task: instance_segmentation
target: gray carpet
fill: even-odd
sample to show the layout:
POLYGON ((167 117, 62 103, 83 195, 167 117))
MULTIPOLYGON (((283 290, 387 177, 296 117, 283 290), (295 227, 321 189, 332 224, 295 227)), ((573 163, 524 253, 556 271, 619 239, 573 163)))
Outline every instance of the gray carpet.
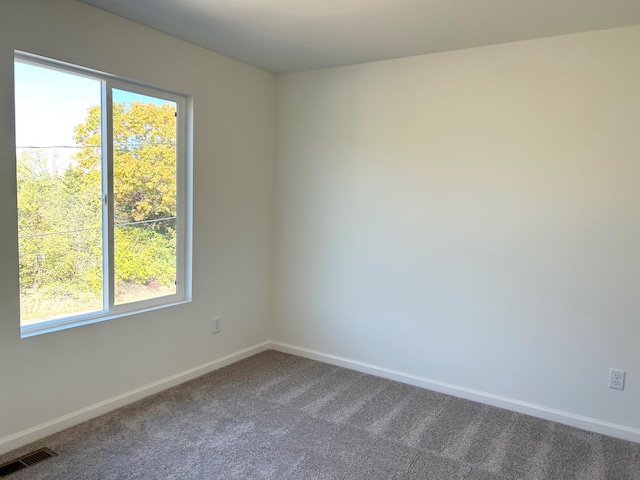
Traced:
POLYGON ((156 479, 366 479, 423 479, 505 480, 522 479, 640 479, 640 445, 588 432, 337 367, 273 351, 268 351, 72 428, 0 457, 0 464, 39 447, 48 447, 60 455, 6 477, 11 480, 156 479))

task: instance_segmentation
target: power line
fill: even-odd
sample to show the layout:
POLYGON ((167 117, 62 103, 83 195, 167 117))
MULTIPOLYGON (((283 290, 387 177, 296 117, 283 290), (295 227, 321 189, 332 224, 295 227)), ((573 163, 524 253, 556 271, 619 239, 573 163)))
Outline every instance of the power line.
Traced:
MULTIPOLYGON (((45 237, 55 235, 60 235, 96 230, 101 230, 101 227, 90 227, 88 228, 71 230, 52 232, 42 233, 36 234, 24 235, 17 237, 20 239, 38 238, 45 237)), ((114 227, 119 227, 136 225, 152 223, 157 223, 168 220, 174 220, 178 218, 174 216, 175 217, 168 217, 150 220, 132 222, 120 223, 114 224, 114 227)))
POLYGON ((72 230, 53 232, 44 233, 38 234, 33 234, 21 236, 17 237, 20 239, 36 238, 49 236, 54 235, 60 235, 74 233, 82 232, 84 231, 101 230, 101 227, 92 227, 88 228, 72 230))
POLYGON ((57 146, 17 146, 16 149, 74 149, 95 148, 99 149, 102 147, 98 146, 77 146, 79 145, 73 146, 59 145, 57 146))
MULTIPOLYGON (((54 146, 16 146, 16 149, 86 149, 101 149, 101 146, 84 145, 56 145, 54 146)), ((131 142, 135 149, 142 148, 148 146, 159 146, 161 145, 176 146, 176 142, 131 142)), ((116 149, 122 149, 117 143, 116 145, 116 149)), ((124 150, 127 147, 126 144, 124 150)))
POLYGON ((174 216, 172 217, 168 217, 156 219, 141 221, 134 222, 120 223, 115 223, 114 226, 115 227, 134 225, 150 223, 155 223, 167 220, 174 220, 178 217, 174 216))

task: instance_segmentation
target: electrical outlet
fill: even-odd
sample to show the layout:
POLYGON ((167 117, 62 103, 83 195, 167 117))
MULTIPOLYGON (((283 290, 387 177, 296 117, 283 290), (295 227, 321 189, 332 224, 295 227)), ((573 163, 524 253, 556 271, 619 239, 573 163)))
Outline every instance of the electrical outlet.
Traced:
POLYGON ((222 322, 222 321, 221 317, 214 317, 213 320, 213 334, 217 334, 221 332, 222 322))
POLYGON ((612 368, 611 367, 609 377, 609 388, 621 390, 624 390, 626 371, 612 368))

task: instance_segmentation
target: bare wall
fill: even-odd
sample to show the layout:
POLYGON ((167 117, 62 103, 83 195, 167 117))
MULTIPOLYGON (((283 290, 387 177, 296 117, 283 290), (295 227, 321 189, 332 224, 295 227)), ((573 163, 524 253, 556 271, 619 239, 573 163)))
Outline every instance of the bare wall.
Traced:
POLYGON ((275 76, 72 0, 3 0, 0 6, 0 190, 0 396, 0 449, 14 447, 21 438, 2 446, 2 440, 103 401, 213 361, 268 340, 272 252, 275 76), (13 115, 13 49, 26 51, 194 95, 194 198, 193 303, 26 339, 19 339, 19 313, 13 115), (213 337, 210 323, 214 315, 223 316, 223 333, 213 337))
POLYGON ((281 76, 277 80, 277 122, 275 291, 272 340, 522 402, 636 429, 640 428, 640 294, 640 39, 640 27, 630 27, 281 76), (627 369, 627 389, 622 392, 606 388, 609 367, 627 369))

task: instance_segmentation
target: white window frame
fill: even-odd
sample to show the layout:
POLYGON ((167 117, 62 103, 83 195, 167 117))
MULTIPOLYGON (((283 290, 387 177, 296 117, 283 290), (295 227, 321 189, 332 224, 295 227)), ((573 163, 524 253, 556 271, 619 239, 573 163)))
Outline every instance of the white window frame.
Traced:
POLYGON ((21 338, 52 332, 190 302, 192 293, 192 182, 192 98, 180 93, 86 68, 20 51, 14 51, 14 61, 25 63, 92 78, 101 81, 102 148, 102 187, 103 195, 102 220, 103 252, 103 293, 104 303, 102 311, 69 316, 21 325, 21 338), (112 92, 114 88, 175 102, 177 107, 176 190, 176 294, 119 305, 115 304, 114 246, 113 157, 113 113, 112 92))

